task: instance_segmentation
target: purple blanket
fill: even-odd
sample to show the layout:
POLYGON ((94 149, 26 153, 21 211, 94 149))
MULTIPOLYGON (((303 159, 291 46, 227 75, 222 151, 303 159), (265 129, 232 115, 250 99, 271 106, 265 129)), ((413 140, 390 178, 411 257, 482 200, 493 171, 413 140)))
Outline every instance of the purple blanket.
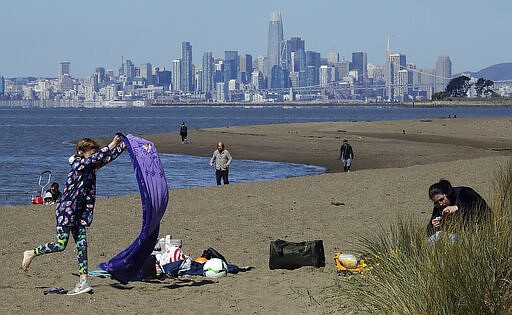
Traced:
POLYGON ((165 212, 168 201, 168 189, 166 177, 155 147, 153 143, 147 140, 130 135, 125 136, 119 133, 126 146, 132 161, 133 166, 140 191, 142 206, 142 228, 140 233, 136 240, 127 248, 108 261, 99 265, 100 268, 111 274, 112 278, 124 284, 136 279, 144 263, 150 256, 158 240, 160 221, 165 212))

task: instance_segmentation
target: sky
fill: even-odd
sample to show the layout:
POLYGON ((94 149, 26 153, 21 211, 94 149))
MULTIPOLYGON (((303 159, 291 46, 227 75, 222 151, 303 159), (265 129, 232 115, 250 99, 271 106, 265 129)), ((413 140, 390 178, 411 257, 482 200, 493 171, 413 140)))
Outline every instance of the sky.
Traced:
POLYGON ((15 0, 2 3, 0 13, 0 75, 7 77, 33 76, 38 77, 57 77, 59 61, 70 61, 72 77, 84 78, 94 72, 97 66, 118 71, 122 58, 129 59, 137 66, 148 62, 155 66, 171 69, 172 60, 181 57, 181 42, 190 41, 193 51, 193 64, 200 65, 203 52, 211 51, 214 57, 224 57, 224 51, 232 50, 253 55, 254 60, 258 55, 266 55, 269 18, 273 11, 281 12, 285 39, 300 37, 305 40, 306 50, 319 51, 324 58, 331 51, 336 51, 349 62, 353 51, 367 51, 369 64, 383 65, 385 61, 387 38, 391 40, 392 52, 407 55, 407 61, 422 69, 434 68, 439 55, 449 55, 452 62, 452 72, 477 71, 494 64, 512 61, 512 43, 510 32, 512 28, 512 0, 323 0, 183 0, 98 0, 76 1, 63 0, 41 1, 15 0))

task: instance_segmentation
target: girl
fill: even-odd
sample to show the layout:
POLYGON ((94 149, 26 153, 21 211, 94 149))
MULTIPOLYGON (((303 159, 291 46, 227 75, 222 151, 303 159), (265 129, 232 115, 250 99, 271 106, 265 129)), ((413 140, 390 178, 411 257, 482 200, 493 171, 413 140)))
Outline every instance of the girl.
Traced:
POLYGON ((73 290, 69 291, 67 295, 74 295, 89 292, 92 288, 87 279, 88 270, 86 228, 92 223, 96 189, 96 171, 119 156, 124 151, 125 147, 120 137, 116 135, 108 146, 99 149, 99 145, 94 141, 88 138, 81 139, 76 146, 76 154, 70 158, 71 170, 68 175, 65 188, 60 201, 56 209, 56 221, 57 241, 44 244, 32 250, 25 250, 21 268, 26 272, 32 260, 37 256, 54 252, 63 251, 66 247, 71 233, 76 243, 80 280, 73 290))

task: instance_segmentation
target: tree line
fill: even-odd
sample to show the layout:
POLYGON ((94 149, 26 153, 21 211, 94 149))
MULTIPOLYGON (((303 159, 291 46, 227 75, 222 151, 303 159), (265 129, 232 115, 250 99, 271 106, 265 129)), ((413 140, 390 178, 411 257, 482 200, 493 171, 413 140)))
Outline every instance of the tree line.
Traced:
POLYGON ((475 82, 471 82, 471 79, 467 76, 463 75, 458 77, 457 77, 450 80, 445 90, 440 92, 435 93, 432 97, 432 100, 441 100, 453 97, 456 98, 461 98, 468 97, 468 91, 473 87, 475 92, 476 97, 488 98, 493 97, 499 97, 499 95, 491 89, 494 84, 495 83, 491 80, 480 78, 475 82))

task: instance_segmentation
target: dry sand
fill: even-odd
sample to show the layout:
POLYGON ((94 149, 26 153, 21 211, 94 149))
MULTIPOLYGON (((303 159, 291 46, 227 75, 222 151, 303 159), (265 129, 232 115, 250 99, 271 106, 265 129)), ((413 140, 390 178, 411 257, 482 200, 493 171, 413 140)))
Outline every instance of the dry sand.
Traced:
MULTIPOLYGON (((152 282, 133 282, 123 287, 112 280, 90 277, 96 293, 76 296, 43 295, 44 288, 58 286, 71 289, 77 281, 73 241, 64 252, 37 257, 26 273, 19 269, 23 251, 55 238, 53 206, 32 205, 12 207, 2 207, 0 273, 2 281, 0 313, 43 313, 64 312, 87 313, 131 313, 294 314, 328 314, 337 312, 339 302, 329 298, 328 287, 334 284, 337 277, 332 258, 334 251, 358 248, 355 238, 387 227, 399 217, 411 216, 427 223, 432 208, 426 193, 429 185, 442 177, 449 179, 455 185, 471 185, 489 199, 495 172, 507 162, 512 151, 512 119, 438 119, 406 121, 317 123, 216 128, 189 131, 190 144, 181 144, 178 133, 144 136, 155 142, 160 152, 176 152, 209 156, 218 141, 224 141, 235 159, 255 159, 296 162, 326 166, 330 173, 315 176, 171 191, 169 205, 161 225, 161 234, 183 239, 183 251, 193 257, 199 256, 206 247, 213 246, 232 263, 242 266, 255 266, 253 270, 217 280, 201 277, 152 282), (294 241, 321 239, 325 242, 326 268, 305 267, 295 270, 268 270, 269 242, 279 238, 294 241), (352 145, 356 156, 351 173, 340 173, 340 162, 336 160, 341 140, 347 138, 352 145)), ((95 269, 98 264, 109 259, 130 244, 139 234, 141 222, 140 198, 136 195, 98 199, 93 225, 88 231, 90 268, 95 269)))

